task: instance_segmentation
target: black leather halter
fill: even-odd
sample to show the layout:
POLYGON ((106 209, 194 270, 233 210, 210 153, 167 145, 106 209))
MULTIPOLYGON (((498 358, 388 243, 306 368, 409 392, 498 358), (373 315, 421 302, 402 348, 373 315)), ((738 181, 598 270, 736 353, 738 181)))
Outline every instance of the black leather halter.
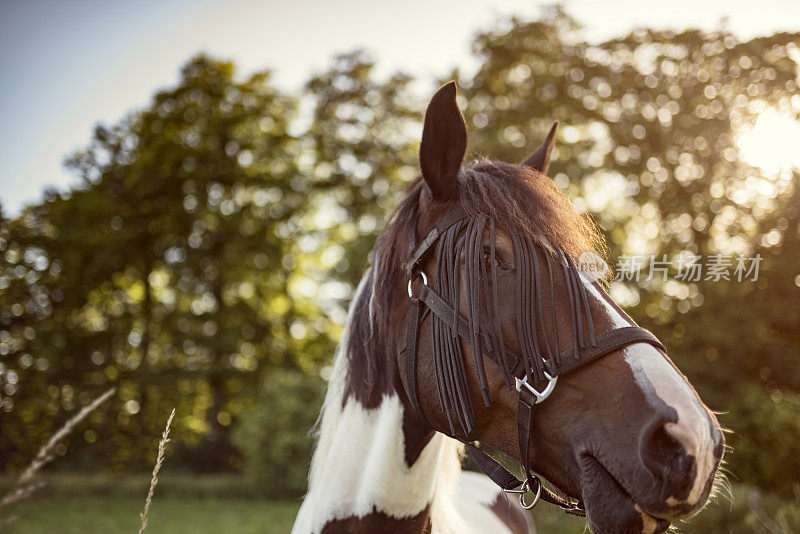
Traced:
POLYGON ((479 351, 503 367, 511 369, 519 396, 518 405, 518 440, 525 480, 520 480, 473 443, 468 442, 452 433, 451 437, 465 443, 468 452, 479 468, 507 493, 518 494, 523 507, 530 510, 541 499, 561 507, 568 513, 584 516, 585 510, 581 501, 562 497, 545 487, 538 476, 531 471, 529 463, 529 447, 535 406, 546 399, 555 387, 558 377, 597 358, 634 343, 647 343, 665 351, 659 340, 649 331, 636 326, 618 328, 592 338, 591 346, 578 347, 562 352, 558 357, 543 361, 545 387, 538 391, 529 381, 530 375, 523 358, 504 346, 498 350, 483 333, 471 332, 468 321, 450 304, 429 286, 426 274, 420 270, 419 265, 431 248, 450 227, 471 217, 469 213, 460 206, 444 215, 420 243, 416 243, 415 230, 410 231, 410 258, 404 267, 409 278, 408 289, 410 300, 406 346, 401 351, 405 351, 407 388, 410 401, 423 420, 427 420, 421 407, 417 386, 416 364, 419 328, 430 312, 454 330, 460 338, 480 344, 479 351), (418 296, 413 295, 412 283, 417 277, 422 279, 423 286, 418 296), (530 503, 525 503, 525 495, 530 492, 536 494, 530 503))

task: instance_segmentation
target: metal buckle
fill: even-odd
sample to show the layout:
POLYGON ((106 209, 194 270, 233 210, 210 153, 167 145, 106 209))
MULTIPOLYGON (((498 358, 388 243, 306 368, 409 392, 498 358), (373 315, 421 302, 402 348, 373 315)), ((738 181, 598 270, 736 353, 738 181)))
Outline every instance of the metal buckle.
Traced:
POLYGON ((520 487, 519 489, 503 489, 504 492, 510 494, 515 494, 519 495, 520 504, 524 509, 529 510, 535 507, 539 502, 542 490, 542 485, 538 477, 534 476, 533 479, 536 483, 536 491, 533 500, 529 503, 525 503, 525 494, 529 493, 533 491, 530 487, 530 479, 526 479, 520 487))
MULTIPOLYGON (((408 293, 409 297, 414 298, 413 292, 412 289, 412 283, 414 278, 413 273, 412 275, 409 279, 408 284, 408 293)), ((422 279, 423 285, 426 286, 428 285, 428 280, 426 274, 422 271, 418 271, 418 273, 422 279)))
POLYGON ((558 379, 558 375, 552 376, 546 371, 544 371, 545 376, 549 382, 542 392, 538 391, 527 381, 527 374, 521 379, 515 377, 515 386, 518 393, 523 385, 524 385, 526 389, 530 391, 536 398, 535 404, 538 404, 545 400, 553 391, 558 379))
POLYGON ((572 515, 576 515, 580 516, 586 514, 586 510, 580 507, 579 502, 570 501, 567 506, 559 506, 564 512, 572 515))

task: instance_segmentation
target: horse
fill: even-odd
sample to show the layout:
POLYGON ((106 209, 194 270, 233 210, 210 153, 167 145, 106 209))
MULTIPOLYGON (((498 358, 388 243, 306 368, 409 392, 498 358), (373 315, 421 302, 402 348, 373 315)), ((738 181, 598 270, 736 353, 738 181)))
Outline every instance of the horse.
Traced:
POLYGON ((531 516, 524 510, 544 499, 585 518, 593 533, 659 533, 700 510, 709 498, 725 447, 720 425, 655 337, 641 328, 607 295, 605 284, 581 267, 581 256, 603 253, 600 230, 547 176, 557 123, 532 155, 519 164, 480 160, 466 166, 467 128, 457 103, 455 82, 449 82, 433 96, 426 111, 419 153, 420 174, 410 185, 374 246, 371 262, 354 294, 318 425, 318 439, 309 472, 309 487, 292 530, 294 534, 354 532, 431 533, 534 532, 531 516), (487 445, 522 464, 524 480, 517 479, 482 448, 487 445), (461 469, 465 448, 488 477, 461 469))

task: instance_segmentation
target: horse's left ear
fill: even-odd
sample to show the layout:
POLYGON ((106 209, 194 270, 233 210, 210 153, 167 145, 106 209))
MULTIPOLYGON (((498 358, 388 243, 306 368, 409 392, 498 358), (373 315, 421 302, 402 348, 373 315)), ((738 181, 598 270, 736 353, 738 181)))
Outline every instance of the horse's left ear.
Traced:
POLYGON ((555 140, 555 135, 558 125, 558 121, 555 121, 543 143, 526 159, 521 163, 545 174, 547 173, 552 152, 555 140))
POLYGON ((451 81, 440 88, 430 101, 426 112, 420 148, 420 166, 424 180, 430 191, 433 198, 437 200, 445 200, 452 197, 457 190, 457 180, 467 146, 467 134, 465 121, 458 107, 456 99, 456 83, 451 81))

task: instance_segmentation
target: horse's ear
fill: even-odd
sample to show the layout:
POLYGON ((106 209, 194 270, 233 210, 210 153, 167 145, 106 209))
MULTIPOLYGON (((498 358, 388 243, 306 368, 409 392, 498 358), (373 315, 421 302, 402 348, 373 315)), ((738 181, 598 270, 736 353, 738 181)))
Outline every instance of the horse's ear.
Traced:
POLYGON ((467 134, 465 122, 456 102, 456 84, 452 81, 440 88, 430 101, 426 112, 420 150, 420 164, 422 175, 434 199, 443 201, 453 196, 457 190, 457 180, 467 146, 467 134))
POLYGON ((521 163, 545 174, 547 173, 552 152, 555 140, 555 135, 558 125, 558 121, 555 121, 543 143, 526 159, 521 163))

